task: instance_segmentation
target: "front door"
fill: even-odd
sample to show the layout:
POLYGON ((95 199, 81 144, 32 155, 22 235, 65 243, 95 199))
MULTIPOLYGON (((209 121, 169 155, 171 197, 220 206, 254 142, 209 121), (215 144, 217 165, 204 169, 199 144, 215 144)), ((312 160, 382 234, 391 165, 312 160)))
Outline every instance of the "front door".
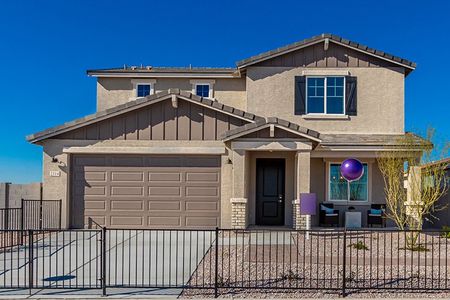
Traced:
POLYGON ((284 225, 285 190, 285 159, 256 159, 256 225, 284 225))

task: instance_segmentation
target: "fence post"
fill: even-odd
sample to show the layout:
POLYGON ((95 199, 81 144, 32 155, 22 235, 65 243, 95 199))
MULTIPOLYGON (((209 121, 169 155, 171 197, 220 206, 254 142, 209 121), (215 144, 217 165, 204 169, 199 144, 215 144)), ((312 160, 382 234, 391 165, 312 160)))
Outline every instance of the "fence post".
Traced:
POLYGON ((219 246, 219 229, 220 228, 216 227, 215 232, 215 274, 214 291, 214 295, 216 299, 218 296, 218 260, 219 254, 218 256, 219 246))
POLYGON ((42 197, 39 202, 39 228, 40 230, 44 229, 42 227, 43 215, 42 217, 43 213, 43 209, 42 204, 43 206, 43 202, 42 197))
POLYGON ((101 259, 102 269, 101 273, 102 279, 101 278, 102 290, 102 296, 106 296, 107 295, 106 292, 106 227, 102 227, 102 231, 101 240, 102 244, 101 249, 101 259))
POLYGON ((33 232, 32 230, 28 230, 28 239, 29 241, 28 246, 29 254, 28 263, 29 283, 29 290, 30 296, 32 293, 34 279, 33 270, 33 255, 34 257, 33 249, 34 245, 33 236, 33 232))
POLYGON ((21 245, 23 245, 24 241, 24 229, 25 231, 24 224, 24 216, 23 201, 23 197, 21 200, 21 205, 20 209, 21 213, 20 225, 21 235, 21 245))
POLYGON ((347 231, 345 227, 344 229, 344 233, 343 250, 343 265, 342 284, 342 297, 346 297, 346 264, 347 246, 347 231))

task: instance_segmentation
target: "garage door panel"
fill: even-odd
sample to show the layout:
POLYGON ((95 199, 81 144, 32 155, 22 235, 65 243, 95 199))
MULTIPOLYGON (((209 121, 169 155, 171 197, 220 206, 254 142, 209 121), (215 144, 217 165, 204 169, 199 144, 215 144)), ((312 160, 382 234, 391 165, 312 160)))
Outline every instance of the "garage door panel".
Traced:
POLYGON ((76 155, 72 161, 72 227, 82 227, 83 219, 87 220, 89 216, 97 218, 104 218, 101 224, 111 227, 122 228, 212 228, 218 225, 220 220, 220 158, 209 156, 162 156, 110 155, 90 157, 86 155, 76 155))
POLYGON ((202 227, 200 228, 207 227, 215 227, 219 225, 218 218, 216 217, 209 217, 201 216, 197 217, 193 216, 189 216, 187 217, 186 218, 186 226, 191 227, 202 227))
POLYGON ((182 206, 181 203, 181 201, 149 201, 149 210, 152 211, 180 211, 182 206))
POLYGON ((148 225, 152 227, 178 227, 182 226, 181 216, 151 216, 149 217, 148 218, 148 225))
POLYGON ((149 182, 159 182, 157 183, 164 182, 181 182, 182 176, 183 175, 179 172, 150 172, 148 177, 149 182))
POLYGON ((156 197, 175 196, 180 196, 181 198, 182 188, 179 186, 152 186, 148 188, 148 195, 151 197, 156 197))
POLYGON ((120 216, 114 215, 115 216, 110 216, 110 223, 112 226, 123 227, 131 226, 135 226, 139 227, 144 225, 142 216, 124 215, 120 216))
POLYGON ((111 189, 111 196, 143 196, 144 194, 144 188, 141 186, 112 186, 111 189))
POLYGON ((85 209, 92 210, 100 210, 105 211, 106 209, 106 202, 105 200, 101 200, 97 201, 89 200, 90 201, 85 201, 85 209))
POLYGON ((142 200, 134 200, 125 199, 121 200, 112 200, 110 201, 111 205, 110 210, 113 211, 125 211, 123 210, 130 211, 143 211, 144 209, 144 201, 142 200))
POLYGON ((219 182, 219 177, 217 172, 186 172, 186 182, 219 182))
POLYGON ((218 202, 216 201, 207 202, 193 201, 188 201, 190 202, 185 202, 185 210, 188 211, 210 211, 217 212, 219 208, 218 207, 218 202))
POLYGON ((114 182, 120 182, 124 181, 129 182, 144 182, 144 172, 127 172, 121 171, 123 172, 118 172, 112 171, 111 174, 111 181, 114 182))
POLYGON ((208 197, 212 196, 217 197, 219 194, 219 188, 217 187, 213 187, 195 186, 187 186, 186 189, 186 197, 192 196, 201 197, 208 197))

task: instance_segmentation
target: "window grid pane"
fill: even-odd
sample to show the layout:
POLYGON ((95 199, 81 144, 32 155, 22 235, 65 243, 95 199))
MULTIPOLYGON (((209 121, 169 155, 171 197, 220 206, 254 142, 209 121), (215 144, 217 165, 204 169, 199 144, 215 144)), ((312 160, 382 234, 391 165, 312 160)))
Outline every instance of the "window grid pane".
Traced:
POLYGON ((137 85, 137 97, 144 97, 149 95, 150 93, 150 85, 137 85))
POLYGON ((329 200, 336 201, 368 201, 368 164, 363 164, 364 168, 364 173, 362 177, 357 181, 349 183, 341 176, 340 171, 340 164, 330 164, 329 175, 329 200))
POLYGON ((209 85, 196 85, 196 95, 203 97, 209 97, 209 85))
POLYGON ((324 113, 324 84, 325 78, 308 78, 307 82, 308 86, 308 103, 307 112, 310 113, 324 113))
POLYGON ((327 114, 344 114, 344 99, 343 94, 344 82, 343 77, 327 77, 327 99, 326 103, 327 107, 327 114))

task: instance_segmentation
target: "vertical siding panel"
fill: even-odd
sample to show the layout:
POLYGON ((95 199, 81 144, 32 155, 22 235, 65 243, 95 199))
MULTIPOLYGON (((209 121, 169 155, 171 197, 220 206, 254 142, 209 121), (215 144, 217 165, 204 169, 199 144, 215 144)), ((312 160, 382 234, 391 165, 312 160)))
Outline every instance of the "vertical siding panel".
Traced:
POLYGON ((223 133, 227 131, 229 127, 228 126, 228 116, 225 114, 221 113, 217 113, 216 116, 216 132, 217 137, 220 137, 223 133))
POLYGON ((178 140, 189 140, 190 136, 190 128, 189 107, 189 102, 180 100, 178 102, 177 119, 178 117, 177 128, 178 136, 178 140))
POLYGON ((295 51, 293 54, 294 59, 293 62, 294 66, 296 66, 300 67, 305 65, 305 62, 304 51, 302 48, 301 50, 295 51))
POLYGON ((348 59, 348 66, 351 67, 358 67, 358 63, 357 54, 356 55, 355 51, 348 49, 347 55, 348 59))
POLYGON ((314 54, 317 68, 318 67, 326 67, 326 60, 325 56, 324 45, 323 43, 319 43, 319 44, 314 45, 314 54))
POLYGON ((305 60, 305 66, 308 67, 313 67, 315 66, 315 62, 314 55, 313 47, 307 47, 309 48, 304 48, 305 60))
POLYGON ((86 128, 81 128, 74 130, 73 135, 73 139, 79 140, 83 140, 86 139, 86 128))
POLYGON ((346 52, 342 46, 340 46, 336 48, 335 53, 337 60, 338 63, 337 64, 338 67, 347 67, 348 65, 348 59, 346 55, 346 52))
POLYGON ((337 61, 335 52, 336 50, 336 46, 331 41, 329 44, 329 47, 327 51, 327 67, 334 68, 332 67, 337 67, 337 61))
POLYGON ((368 56, 363 54, 359 52, 358 55, 358 67, 369 67, 368 58, 368 56))
POLYGON ((203 125, 204 121, 203 112, 203 107, 200 106, 195 104, 190 104, 191 128, 191 140, 202 140, 203 138, 203 125))
POLYGON ((119 116, 112 119, 111 118, 112 126, 112 138, 118 140, 122 140, 124 139, 125 125, 125 119, 123 116, 119 116))
POLYGON ((216 121, 215 123, 216 117, 216 112, 213 110, 208 109, 204 109, 204 139, 207 140, 215 140, 216 138, 216 121))
POLYGON ((99 124, 97 123, 95 123, 86 127, 86 139, 89 140, 98 140, 99 138, 99 124))
POLYGON ((152 140, 163 140, 164 138, 164 123, 162 106, 161 102, 152 105, 151 116, 151 136, 152 140))
POLYGON ((107 140, 112 138, 111 131, 112 133, 111 122, 110 120, 106 120, 99 123, 99 140, 107 140))
POLYGON ((137 126, 137 113, 138 112, 135 111, 128 113, 125 116, 125 139, 128 140, 136 140, 138 139, 137 126))
POLYGON ((149 113, 149 109, 142 109, 137 113, 138 123, 138 139, 141 140, 150 140, 150 126, 149 113))
POLYGON ((164 140, 176 140, 177 137, 176 110, 172 105, 171 101, 165 101, 162 103, 164 111, 165 134, 164 140))

